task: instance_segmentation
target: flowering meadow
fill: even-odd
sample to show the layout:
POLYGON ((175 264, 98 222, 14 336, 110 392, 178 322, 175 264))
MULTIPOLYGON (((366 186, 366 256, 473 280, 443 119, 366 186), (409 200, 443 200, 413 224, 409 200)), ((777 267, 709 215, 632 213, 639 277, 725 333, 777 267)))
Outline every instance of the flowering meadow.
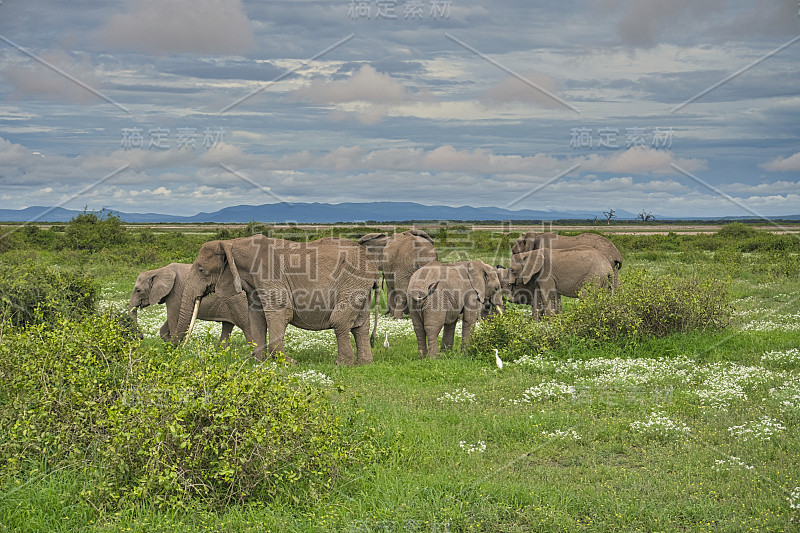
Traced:
MULTIPOLYGON (((793 268, 798 251, 790 241, 779 266, 765 266, 761 260, 774 252, 757 250, 719 253, 710 237, 613 236, 627 262, 621 273, 623 287, 630 271, 725 280, 731 318, 725 326, 611 340, 571 336, 556 344, 516 343, 514 357, 503 352, 504 367, 495 365, 494 352, 444 351, 437 360, 420 358, 410 320, 379 316, 371 366, 336 367, 336 342, 332 331, 308 331, 289 326, 285 340, 286 355, 298 362, 294 365, 253 360, 240 330, 234 329, 230 347, 210 353, 220 334, 220 324, 200 321, 186 349, 166 345, 157 334, 167 315, 159 304, 138 311, 138 326, 145 338, 123 353, 129 367, 155 353, 152 365, 201 364, 211 373, 224 369, 237 376, 261 372, 293 384, 281 397, 301 410, 305 395, 321 395, 330 405, 330 438, 343 445, 322 485, 289 480, 296 473, 282 472, 284 486, 296 488, 219 507, 198 499, 168 502, 152 499, 143 487, 138 501, 100 500, 103 487, 90 465, 91 451, 70 463, 48 465, 47 455, 0 479, 0 530, 109 531, 666 531, 797 531, 800 526, 800 278, 793 268)), ((89 256, 84 267, 102 282, 100 308, 124 311, 136 274, 152 264, 129 267, 99 265, 89 256)), ((470 253, 491 264, 507 262, 507 252, 489 246, 470 253)), ((727 236, 716 244, 727 250, 738 242, 727 236)), ((564 298, 565 315, 578 303, 564 298)), ((291 431, 274 425, 267 433, 291 431)), ((247 398, 248 384, 238 393, 247 398)))

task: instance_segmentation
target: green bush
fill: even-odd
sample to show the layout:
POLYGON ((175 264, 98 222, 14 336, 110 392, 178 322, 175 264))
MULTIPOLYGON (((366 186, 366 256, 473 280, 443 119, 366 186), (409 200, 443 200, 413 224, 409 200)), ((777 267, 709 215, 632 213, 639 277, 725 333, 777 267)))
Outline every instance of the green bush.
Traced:
POLYGON ((82 464, 89 459, 86 451, 100 445, 104 440, 96 425, 105 415, 105 409, 118 398, 131 348, 138 343, 137 339, 121 333, 117 320, 108 316, 95 316, 80 322, 59 316, 51 325, 41 323, 4 332, 0 352, 0 425, 3 429, 0 439, 0 471, 12 472, 27 460, 44 460, 51 465, 73 463, 82 464))
POLYGON ((592 286, 585 288, 578 303, 564 315, 565 329, 577 336, 605 341, 615 341, 645 337, 660 337, 674 333, 684 333, 694 330, 720 329, 728 325, 732 312, 726 283, 714 278, 701 278, 696 276, 648 275, 644 270, 632 270, 627 272, 622 285, 614 291, 592 286))
POLYGON ((71 249, 80 250, 96 251, 110 246, 124 244, 128 239, 128 234, 119 217, 110 213, 98 212, 89 212, 85 211, 75 217, 66 224, 65 231, 65 245, 71 249))
POLYGON ((17 264, 4 264, 0 272, 0 317, 15 326, 33 323, 43 323, 54 322, 56 316, 85 316, 93 312, 99 295, 99 288, 93 279, 79 272, 59 271, 52 268, 39 266, 34 263, 19 263, 17 264))
POLYGON ((502 315, 496 315, 478 324, 470 342, 470 351, 478 357, 493 359, 493 349, 497 348, 503 359, 513 360, 524 355, 562 347, 578 342, 611 342, 624 343, 637 342, 642 339, 698 330, 718 329, 728 326, 732 312, 726 283, 713 278, 701 278, 696 276, 650 275, 641 270, 628 269, 621 285, 613 291, 595 286, 586 287, 577 303, 565 309, 562 315, 540 320, 531 319, 529 307, 512 306, 502 315))
POLYGON ((327 391, 302 380, 273 363, 254 367, 243 363, 228 365, 231 352, 208 347, 191 354, 164 345, 146 350, 113 314, 77 321, 60 318, 55 329, 37 325, 4 333, 0 356, 0 472, 12 476, 32 462, 56 469, 77 465, 89 470, 96 479, 91 491, 82 495, 96 506, 120 507, 134 499, 172 506, 190 505, 192 501, 218 506, 230 503, 277 498, 292 502, 327 491, 341 468, 353 456, 370 459, 371 444, 359 441, 359 431, 344 435, 327 391))
POLYGON ((488 319, 480 321, 475 327, 469 346, 470 353, 493 364, 495 360, 493 349, 497 349, 501 359, 512 361, 526 354, 539 353, 557 346, 561 340, 562 326, 560 320, 532 320, 530 306, 525 306, 510 304, 502 315, 494 315, 488 319))

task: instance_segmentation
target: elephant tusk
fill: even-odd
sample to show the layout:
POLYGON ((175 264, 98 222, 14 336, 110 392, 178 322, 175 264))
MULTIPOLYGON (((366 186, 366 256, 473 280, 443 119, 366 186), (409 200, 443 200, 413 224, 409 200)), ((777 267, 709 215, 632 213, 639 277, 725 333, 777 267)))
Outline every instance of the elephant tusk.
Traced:
POLYGON ((495 306, 497 311, 501 316, 503 313, 503 312, 502 308, 498 305, 495 306))
POLYGON ((138 308, 136 307, 132 307, 129 311, 129 313, 134 319, 137 318, 138 314, 138 308))
POLYGON ((188 329, 186 333, 185 339, 182 347, 186 346, 193 329, 198 314, 200 302, 200 298, 196 298, 193 312, 188 329))

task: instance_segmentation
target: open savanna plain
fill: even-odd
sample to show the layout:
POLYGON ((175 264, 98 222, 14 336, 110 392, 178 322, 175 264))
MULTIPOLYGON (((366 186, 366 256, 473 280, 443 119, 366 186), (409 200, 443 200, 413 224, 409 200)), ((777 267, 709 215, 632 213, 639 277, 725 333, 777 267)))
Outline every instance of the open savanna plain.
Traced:
MULTIPOLYGON (((479 324, 471 347, 444 352, 438 360, 420 359, 410 319, 379 318, 372 365, 351 367, 335 366, 336 344, 332 331, 312 332, 288 327, 285 352, 299 364, 254 360, 238 329, 229 348, 214 348, 220 325, 203 323, 184 349, 164 343, 157 334, 166 316, 162 305, 139 310, 138 325, 145 338, 126 334, 125 308, 138 273, 173 262, 192 262, 202 242, 259 232, 300 241, 334 234, 354 239, 380 228, 359 226, 274 227, 252 223, 245 227, 125 227, 94 216, 82 220, 48 228, 6 227, 0 244, 4 317, 0 337, 0 531, 339 531, 500 532, 555 531, 798 531, 800 522, 800 236, 777 227, 758 229, 739 223, 716 227, 711 231, 618 231, 593 225, 571 231, 605 231, 625 258, 618 301, 595 294, 587 304, 565 298, 563 317, 530 325, 529 310, 509 304, 506 314, 479 324), (89 308, 74 316, 53 304, 52 314, 20 310, 24 286, 36 279, 74 279, 83 280, 89 308), (632 318, 631 307, 650 317, 668 304, 652 295, 653 286, 668 294, 678 283, 694 308, 713 300, 712 314, 684 316, 672 308, 650 330, 632 318), (253 445, 245 457, 236 457, 237 438, 263 423, 275 446, 253 445), (272 404, 258 405, 257 391, 269 391, 272 404), (613 323, 626 321, 634 326, 621 332, 613 323), (505 361, 501 369, 495 362, 494 347, 505 361)), ((522 228, 440 225, 428 228, 442 261, 473 259, 508 265, 511 245, 522 228)), ((42 289, 32 298, 58 300, 42 289)))

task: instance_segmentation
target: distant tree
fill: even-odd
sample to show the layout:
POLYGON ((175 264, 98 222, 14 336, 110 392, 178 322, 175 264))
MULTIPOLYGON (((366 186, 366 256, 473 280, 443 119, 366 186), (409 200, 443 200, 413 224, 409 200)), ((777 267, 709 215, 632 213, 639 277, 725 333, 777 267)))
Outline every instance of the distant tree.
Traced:
POLYGON ((88 211, 85 207, 83 212, 77 215, 66 224, 65 231, 65 236, 68 247, 75 249, 95 251, 115 245, 124 244, 127 240, 128 234, 119 217, 103 209, 99 212, 88 211))
POLYGON ((603 213, 607 221, 607 225, 610 225, 611 219, 616 218, 616 214, 614 213, 614 209, 610 209, 609 211, 603 213))
POLYGON ((637 220, 639 220, 643 222, 647 222, 655 220, 655 216, 645 211, 641 211, 637 216, 637 220))

